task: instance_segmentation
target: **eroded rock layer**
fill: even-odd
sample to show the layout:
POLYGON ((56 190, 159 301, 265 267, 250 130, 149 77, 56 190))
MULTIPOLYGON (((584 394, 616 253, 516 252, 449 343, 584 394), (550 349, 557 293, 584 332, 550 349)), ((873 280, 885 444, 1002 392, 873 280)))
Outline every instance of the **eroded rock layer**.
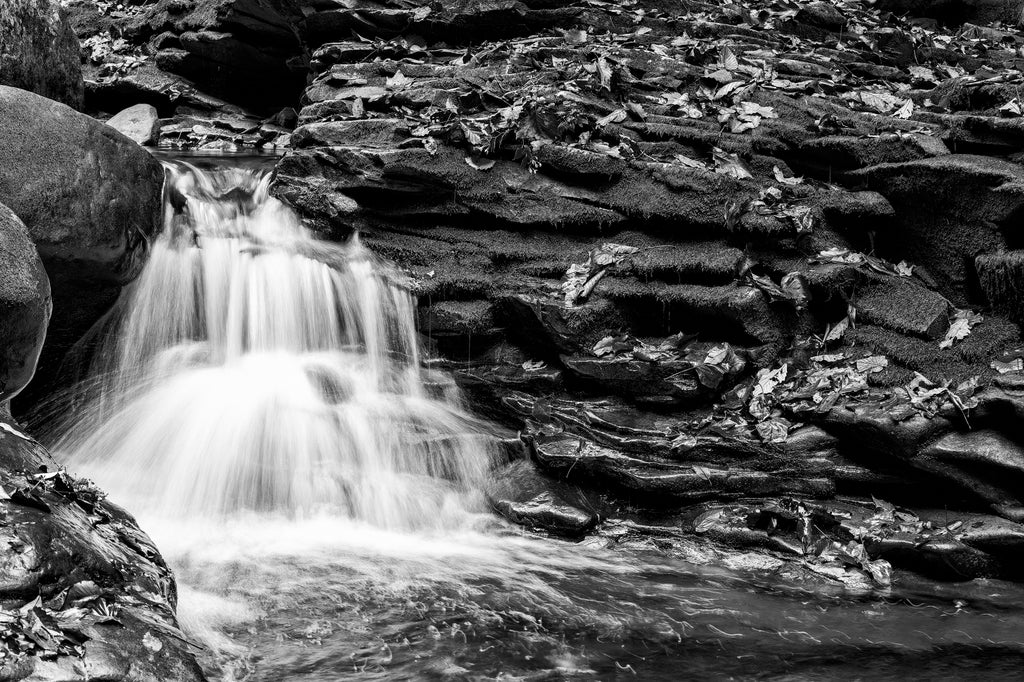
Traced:
MULTIPOLYGON (((359 239, 404 268, 420 301, 420 328, 461 377, 480 411, 521 433, 547 487, 513 463, 517 491, 499 485, 490 495, 497 510, 516 521, 573 537, 656 513, 662 528, 810 562, 843 581, 855 572, 881 584, 891 579, 882 565, 948 576, 1015 576, 1010 558, 1024 513, 1018 466, 1022 448, 1010 416, 1022 410, 1018 224, 1024 207, 1019 159, 1024 119, 1017 93, 1024 40, 1012 24, 939 24, 926 8, 883 8, 856 1, 715 3, 474 1, 452 3, 388 2, 309 5, 301 29, 310 47, 312 73, 289 152, 278 166, 274 191, 326 236, 359 239), (932 509, 959 510, 939 522, 932 509)), ((965 20, 1004 21, 979 5, 965 20)))

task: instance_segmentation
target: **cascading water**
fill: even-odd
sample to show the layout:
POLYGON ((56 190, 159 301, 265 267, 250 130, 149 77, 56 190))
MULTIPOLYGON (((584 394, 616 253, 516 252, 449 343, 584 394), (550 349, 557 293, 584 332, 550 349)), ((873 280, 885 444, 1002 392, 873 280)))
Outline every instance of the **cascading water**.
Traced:
POLYGON ((269 175, 243 170, 202 171, 183 162, 168 166, 165 227, 153 247, 150 262, 108 320, 80 409, 56 445, 74 469, 101 482, 134 512, 203 517, 249 511, 303 515, 326 513, 366 521, 387 529, 451 526, 460 511, 470 507, 491 464, 489 440, 459 408, 458 393, 449 379, 421 368, 411 298, 355 239, 342 247, 314 240, 289 209, 268 194, 269 175))
POLYGON ((602 536, 576 545, 518 533, 484 511, 481 492, 494 458, 487 429, 463 412, 452 379, 421 368, 410 297, 356 240, 342 246, 315 241, 287 208, 268 195, 268 177, 243 170, 203 171, 179 162, 168 167, 165 225, 142 275, 91 339, 94 356, 85 381, 55 406, 49 429, 55 454, 76 474, 89 476, 140 519, 176 572, 180 588, 179 617, 210 677, 230 682, 331 681, 342 679, 678 679, 683 658, 691 679, 798 677, 900 679, 929 669, 931 677, 961 676, 970 665, 993 674, 984 652, 997 650, 1014 674, 1024 662, 1024 645, 998 639, 1024 626, 1024 611, 1006 606, 1024 601, 1017 587, 982 585, 977 598, 999 604, 1000 617, 978 609, 950 609, 941 595, 910 594, 923 605, 809 599, 800 589, 762 577, 776 570, 759 558, 748 566, 695 540, 655 553, 647 540, 631 542, 626 524, 609 523, 602 536))

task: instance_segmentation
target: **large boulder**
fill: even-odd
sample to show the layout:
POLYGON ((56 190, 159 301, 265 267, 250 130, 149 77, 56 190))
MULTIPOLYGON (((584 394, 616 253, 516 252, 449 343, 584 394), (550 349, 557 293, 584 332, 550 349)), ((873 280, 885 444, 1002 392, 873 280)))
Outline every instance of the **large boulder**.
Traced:
POLYGON ((49 282, 37 252, 24 225, 7 206, 0 204, 0 416, 7 411, 10 399, 23 389, 32 378, 43 343, 51 309, 49 282))
POLYGON ((70 25, 58 0, 0 0, 0 84, 26 89, 76 108, 81 108, 83 100, 83 83, 78 40, 70 25))
POLYGON ((64 105, 19 89, 0 86, 0 200, 26 224, 51 280, 55 312, 41 363, 40 379, 43 385, 52 378, 63 354, 107 310, 119 294, 121 286, 138 275, 147 253, 147 240, 157 232, 160 224, 163 171, 158 161, 126 137, 111 128, 64 105))
POLYGON ((90 482, 73 478, 60 470, 50 454, 6 415, 0 413, 0 500, 0 592, 1 680, 106 680, 121 682, 148 680, 199 682, 205 679, 177 623, 174 611, 177 593, 173 575, 154 546, 129 514, 109 501, 90 482))

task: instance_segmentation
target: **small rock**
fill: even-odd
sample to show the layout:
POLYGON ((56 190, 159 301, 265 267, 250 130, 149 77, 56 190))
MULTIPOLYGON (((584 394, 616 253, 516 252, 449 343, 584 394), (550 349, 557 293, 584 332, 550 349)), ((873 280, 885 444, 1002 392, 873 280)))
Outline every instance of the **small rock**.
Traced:
POLYGON ((948 327, 949 302, 937 293, 901 278, 886 277, 860 289, 854 302, 860 319, 902 333, 909 333, 935 340, 943 335, 948 327))
POLYGON ((812 2, 798 12, 796 17, 798 21, 822 28, 835 31, 841 30, 847 23, 846 19, 842 13, 833 5, 827 2, 812 2))
POLYGON ((149 104, 141 103, 123 110, 107 121, 107 125, 117 130, 130 139, 141 145, 155 145, 159 139, 160 123, 157 109, 149 104))

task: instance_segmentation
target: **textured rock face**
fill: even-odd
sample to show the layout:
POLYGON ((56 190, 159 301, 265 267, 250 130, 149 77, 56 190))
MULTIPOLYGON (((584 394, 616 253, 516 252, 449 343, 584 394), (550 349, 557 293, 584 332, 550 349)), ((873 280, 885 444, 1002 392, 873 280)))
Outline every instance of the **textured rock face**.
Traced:
POLYGON ((307 57, 298 32, 303 19, 300 11, 292 0, 164 0, 124 5, 114 10, 87 0, 65 0, 73 26, 86 50, 84 71, 86 84, 85 106, 88 112, 107 116, 139 103, 154 105, 162 119, 162 144, 230 150, 243 145, 277 147, 286 144, 294 121, 276 115, 295 105, 306 78, 307 57))
POLYGON ((158 141, 160 125, 156 108, 151 105, 142 103, 125 109, 106 121, 106 124, 140 145, 149 145, 154 144, 158 141))
POLYGON ((111 128, 65 106, 26 91, 0 86, 0 198, 26 225, 46 267, 53 291, 54 313, 41 366, 42 383, 55 371, 64 352, 106 311, 117 296, 121 287, 138 273, 147 253, 147 240, 158 229, 161 213, 163 169, 153 157, 111 128))
MULTIPOLYGON (((162 0, 129 8, 116 18, 107 16, 88 2, 72 2, 70 11, 77 30, 83 36, 103 36, 103 30, 112 30, 125 39, 121 50, 125 56, 133 55, 187 81, 209 95, 240 105, 273 110, 293 104, 303 85, 305 77, 305 58, 298 31, 301 14, 292 0, 162 0)), ((87 67, 87 79, 95 81, 114 81, 134 70, 134 65, 114 71, 87 67)), ((99 59, 100 65, 117 64, 117 53, 99 59)))
POLYGON ((9 208, 0 203, 0 414, 8 412, 8 402, 27 385, 34 373, 37 360, 42 349, 51 310, 50 287, 43 265, 24 225, 9 208))
POLYGON ((394 2, 309 5, 306 23, 313 72, 290 151, 278 165, 274 190, 324 235, 341 239, 351 234, 403 268, 420 300, 420 328, 453 363, 477 410, 521 433, 542 476, 530 479, 516 461, 497 477, 509 484, 490 492, 495 510, 518 523, 556 533, 601 535, 637 505, 665 528, 789 559, 801 557, 847 581, 850 566, 884 585, 890 566, 932 575, 1022 577, 1014 567, 1024 500, 1017 485, 1019 440, 1006 416, 1024 410, 1016 384, 1024 359, 1018 327, 1024 299, 1019 151, 1024 131, 1014 105, 1015 73, 1024 36, 986 25, 942 29, 934 22, 905 19, 860 2, 666 3, 636 2, 394 2), (824 533, 798 539, 798 528, 817 519, 824 533), (948 526, 935 521, 936 508, 956 510, 948 526))
POLYGON ((0 412, 0 485, 5 493, 0 503, 4 523, 0 527, 0 620, 3 624, 5 655, 0 661, 0 676, 7 680, 115 681, 164 680, 198 682, 204 678, 181 633, 174 615, 176 588, 171 574, 149 539, 125 511, 103 499, 103 494, 87 482, 74 479, 59 470, 49 453, 0 412))
POLYGON ((25 89, 76 108, 82 108, 84 91, 78 41, 58 0, 0 0, 0 84, 25 89))

